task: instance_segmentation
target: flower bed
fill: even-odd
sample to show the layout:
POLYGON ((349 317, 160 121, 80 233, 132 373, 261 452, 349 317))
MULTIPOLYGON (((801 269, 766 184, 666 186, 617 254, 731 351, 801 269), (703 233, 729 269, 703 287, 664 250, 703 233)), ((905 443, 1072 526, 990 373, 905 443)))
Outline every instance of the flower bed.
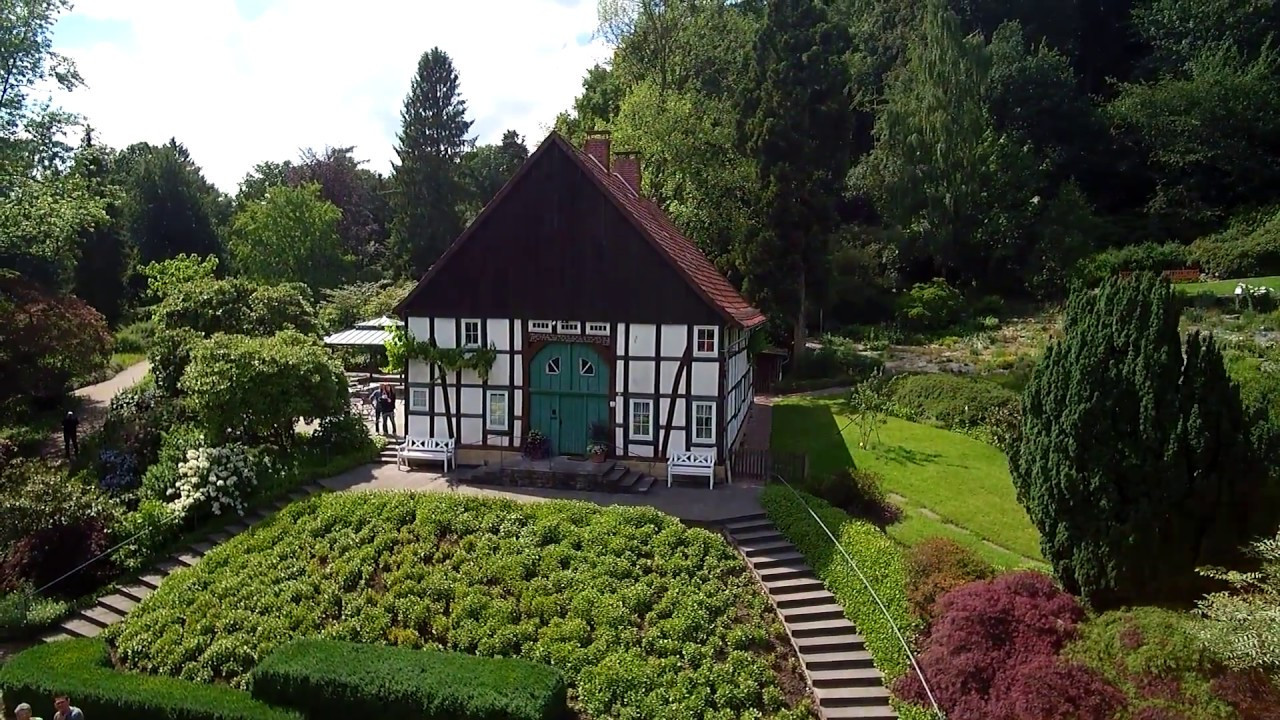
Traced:
POLYGON ((772 667, 783 664, 775 646, 783 630, 740 561, 721 538, 649 509, 600 508, 575 501, 526 504, 469 497, 406 493, 325 494, 290 506, 273 520, 235 538, 207 555, 198 566, 175 573, 123 623, 106 631, 124 665, 132 670, 245 687, 258 660, 291 640, 310 637, 520 658, 548 664, 565 674, 573 707, 593 717, 807 717, 808 709, 791 709, 772 667))

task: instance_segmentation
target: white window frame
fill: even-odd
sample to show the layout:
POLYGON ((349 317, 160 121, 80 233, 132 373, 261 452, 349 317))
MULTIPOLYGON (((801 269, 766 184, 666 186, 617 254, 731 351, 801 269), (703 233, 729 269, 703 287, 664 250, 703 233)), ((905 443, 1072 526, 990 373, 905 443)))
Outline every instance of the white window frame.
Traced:
POLYGON ((693 336, 694 347, 693 350, 693 356, 698 357, 716 357, 718 352, 719 344, 719 328, 715 326, 695 326, 693 336), (712 349, 709 351, 704 351, 700 349, 700 337, 704 331, 710 331, 712 349))
POLYGON ((691 406, 691 432, 694 442, 707 443, 714 443, 715 439, 716 425, 716 403, 709 401, 692 401, 691 406), (699 435, 698 420, 698 411, 703 408, 709 409, 710 428, 709 429, 710 435, 705 437, 699 435))
POLYGON ((579 357, 580 362, 578 372, 580 376, 587 377, 595 377, 596 371, 594 362, 585 357, 579 357), (592 372, 589 373, 585 372, 585 371, 589 365, 592 372))
POLYGON ((607 336, 610 334, 609 327, 609 323, 605 322, 588 322, 586 325, 586 334, 590 335, 607 336))
POLYGON ((558 355, 548 358, 543 369, 544 374, 549 375, 557 375, 561 374, 563 367, 562 358, 558 355), (555 361, 556 365, 556 369, 552 372, 550 369, 552 361, 555 361))
POLYGON ((509 430, 510 416, 510 400, 509 393, 504 390, 488 390, 485 395, 485 425, 487 430, 504 431, 509 430), (501 423, 495 422, 492 413, 492 402, 495 396, 501 396, 503 405, 503 417, 501 423))
POLYGON ((557 324, 557 332, 563 334, 579 334, 581 331, 581 323, 578 321, 559 321, 557 324))
POLYGON ((476 348, 480 347, 482 340, 481 321, 477 319, 462 319, 462 334, 460 347, 467 348, 476 348), (470 342, 467 337, 470 329, 474 328, 475 334, 475 342, 470 342))
POLYGON ((529 323, 529 332, 534 333, 552 333, 553 329, 553 322, 548 320, 531 320, 529 323))
POLYGON ((430 388, 420 387, 409 387, 409 409, 413 411, 425 411, 429 408, 430 388), (414 398, 420 392, 423 401, 419 403, 414 402, 414 398))
POLYGON ((634 398, 630 400, 627 427, 629 438, 635 440, 653 440, 654 436, 654 400, 645 398, 634 398), (648 431, 647 435, 636 432, 636 412, 637 406, 642 404, 647 407, 648 431))

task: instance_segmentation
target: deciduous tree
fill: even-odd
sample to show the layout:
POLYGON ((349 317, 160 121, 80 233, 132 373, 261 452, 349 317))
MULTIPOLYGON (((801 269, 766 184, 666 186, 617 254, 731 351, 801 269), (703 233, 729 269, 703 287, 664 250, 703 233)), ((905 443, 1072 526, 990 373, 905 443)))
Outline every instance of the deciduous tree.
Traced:
POLYGON ((314 292, 340 284, 349 272, 352 258, 345 254, 338 227, 343 211, 322 198, 319 184, 309 183, 298 187, 278 186, 269 189, 262 200, 249 204, 234 217, 230 234, 230 252, 234 268, 250 280, 265 283, 298 282, 311 288, 314 292))

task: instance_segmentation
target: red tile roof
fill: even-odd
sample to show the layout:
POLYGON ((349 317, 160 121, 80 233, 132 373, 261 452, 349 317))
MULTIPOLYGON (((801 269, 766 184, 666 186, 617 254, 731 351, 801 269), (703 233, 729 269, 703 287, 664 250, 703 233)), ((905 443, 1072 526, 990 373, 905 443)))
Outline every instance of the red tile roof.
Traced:
POLYGON ((693 243, 681 233, 663 211, 655 203, 633 191, 621 177, 604 169, 595 159, 574 146, 558 134, 553 133, 554 140, 562 145, 598 183, 620 209, 658 250, 663 253, 709 303, 744 328, 757 326, 766 320, 764 314, 750 305, 725 277, 693 243))

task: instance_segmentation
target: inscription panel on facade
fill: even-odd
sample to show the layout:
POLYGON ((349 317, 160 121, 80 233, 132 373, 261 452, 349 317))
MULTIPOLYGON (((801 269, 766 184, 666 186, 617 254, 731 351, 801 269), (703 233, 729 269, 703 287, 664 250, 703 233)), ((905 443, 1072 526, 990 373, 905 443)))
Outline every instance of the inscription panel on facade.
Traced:
POLYGON ((608 336, 585 335, 575 334, 530 333, 528 337, 530 343, 545 342, 555 342, 595 344, 603 346, 611 346, 612 342, 612 338, 608 336))

